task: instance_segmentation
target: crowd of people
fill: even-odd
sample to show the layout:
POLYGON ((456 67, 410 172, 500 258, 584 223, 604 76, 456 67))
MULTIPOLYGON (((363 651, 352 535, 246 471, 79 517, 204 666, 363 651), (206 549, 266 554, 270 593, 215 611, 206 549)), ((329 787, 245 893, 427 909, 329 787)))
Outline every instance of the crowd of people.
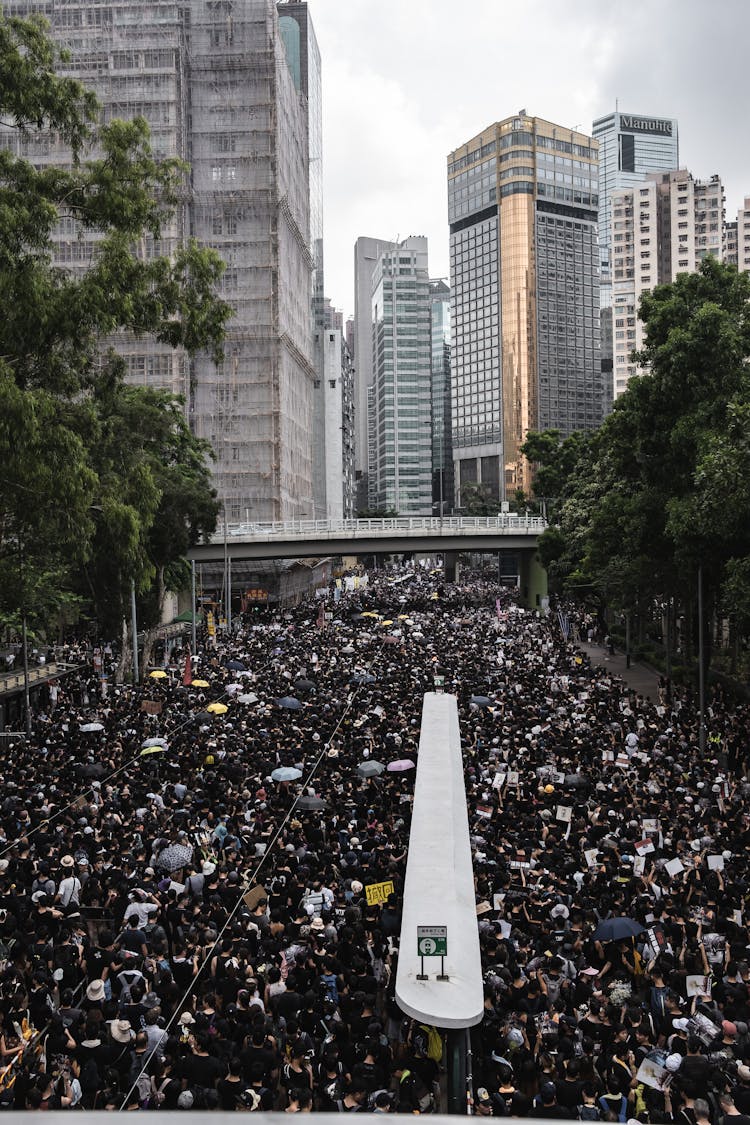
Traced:
POLYGON ((338 585, 326 598, 288 610, 254 609, 233 634, 205 639, 197 652, 177 651, 139 687, 101 687, 100 673, 88 664, 66 679, 34 722, 33 737, 6 750, 0 773, 0 1106, 6 1109, 429 1112, 445 1107, 445 1047, 438 1030, 404 1017, 395 998, 401 907, 423 694, 436 686, 458 696, 485 992, 483 1021, 472 1029, 469 1104, 476 1115, 712 1124, 750 1114, 750 992, 746 708, 713 695, 705 719, 709 736, 703 752, 692 694, 655 687, 652 698, 638 696, 566 638, 557 615, 521 609, 512 592, 471 574, 453 586, 419 569, 338 585), (367 888, 391 881, 393 893, 372 903, 367 888))

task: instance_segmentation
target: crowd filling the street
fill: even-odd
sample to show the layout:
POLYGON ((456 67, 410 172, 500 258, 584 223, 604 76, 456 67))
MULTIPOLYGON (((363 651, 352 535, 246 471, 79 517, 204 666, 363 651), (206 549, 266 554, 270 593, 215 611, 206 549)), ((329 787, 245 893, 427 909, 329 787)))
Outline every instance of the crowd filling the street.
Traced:
POLYGON ((5 745, 0 772, 0 1107, 4 1109, 433 1112, 445 1109, 445 1053, 441 1030, 405 1017, 394 998, 402 904, 423 695, 437 688, 458 697, 484 987, 484 1018, 471 1032, 470 1109, 479 1116, 750 1125, 750 989, 747 705, 709 691, 702 740, 697 694, 654 677, 652 695, 638 695, 610 671, 606 645, 594 661, 573 638, 597 635, 597 621, 569 605, 561 615, 520 608, 516 593, 469 571, 454 585, 420 567, 360 576, 292 609, 251 609, 231 631, 173 651, 136 686, 113 686, 91 662, 91 648, 71 643, 62 657, 80 668, 61 682, 35 713, 31 739, 5 745))

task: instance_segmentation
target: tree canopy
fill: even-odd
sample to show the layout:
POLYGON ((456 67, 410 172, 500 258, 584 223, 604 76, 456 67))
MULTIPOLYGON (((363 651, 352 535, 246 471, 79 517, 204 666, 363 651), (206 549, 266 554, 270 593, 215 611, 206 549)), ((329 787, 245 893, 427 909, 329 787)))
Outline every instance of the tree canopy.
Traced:
POLYGON ((176 159, 157 160, 152 153, 147 123, 141 119, 101 123, 96 97, 79 82, 55 73, 61 56, 41 20, 0 17, 0 111, 7 140, 0 150, 0 459, 0 621, 15 626, 22 611, 35 628, 77 599, 88 599, 103 628, 121 615, 123 596, 133 579, 144 592, 154 577, 215 524, 217 506, 207 467, 208 447, 194 438, 186 422, 184 404, 164 391, 125 385, 124 365, 111 344, 121 332, 192 353, 207 348, 219 359, 230 308, 215 292, 224 265, 216 252, 190 241, 167 256, 143 253, 144 240, 158 241, 187 187, 185 166, 176 159), (61 221, 90 241, 90 265, 74 273, 54 264, 54 233, 61 221), (69 146, 69 159, 57 166, 35 166, 11 138, 30 139, 42 133, 60 137, 69 146))
MULTIPOLYGON (((633 606, 645 600, 681 595, 690 600, 699 564, 703 572, 707 603, 748 613, 739 577, 750 572, 750 341, 750 277, 707 256, 697 273, 680 275, 673 284, 659 286, 641 299, 640 315, 645 324, 645 345, 636 358, 648 373, 632 379, 602 427, 579 446, 579 455, 567 470, 557 528, 548 536, 552 573, 560 588, 590 585, 614 604, 633 606)), ((548 454, 554 440, 548 437, 536 446, 548 454)))

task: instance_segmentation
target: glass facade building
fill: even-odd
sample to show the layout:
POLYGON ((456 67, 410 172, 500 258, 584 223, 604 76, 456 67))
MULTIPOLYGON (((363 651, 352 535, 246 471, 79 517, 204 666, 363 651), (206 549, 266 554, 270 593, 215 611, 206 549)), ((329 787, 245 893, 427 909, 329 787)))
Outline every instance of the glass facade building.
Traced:
POLYGON ((369 398, 370 464, 369 498, 371 507, 396 511, 401 516, 432 515, 432 442, 431 285, 428 274, 427 239, 420 237, 410 237, 380 256, 372 280, 372 349, 373 383, 369 398))
POLYGON ((430 285, 431 320, 432 422, 432 492, 433 514, 442 515, 452 511, 453 501, 452 442, 451 437, 451 345, 450 288, 441 280, 433 280, 430 285))
POLYGON ((499 500, 519 489, 530 490, 530 470, 519 450, 529 430, 556 427, 564 434, 597 427, 604 416, 599 341, 599 307, 597 229, 599 197, 597 144, 589 136, 522 113, 495 124, 450 154, 447 162, 451 260, 452 316, 452 443, 458 500, 464 484, 477 482, 499 500))

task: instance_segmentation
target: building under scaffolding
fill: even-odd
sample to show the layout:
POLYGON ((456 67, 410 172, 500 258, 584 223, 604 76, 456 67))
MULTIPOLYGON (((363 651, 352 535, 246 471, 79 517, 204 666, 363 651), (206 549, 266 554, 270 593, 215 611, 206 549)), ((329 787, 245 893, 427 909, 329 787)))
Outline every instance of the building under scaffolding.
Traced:
MULTIPOLYGON (((54 37, 70 52, 65 70, 96 90, 106 119, 144 116, 151 126, 155 155, 181 157, 191 166, 189 192, 157 245, 144 238, 142 254, 168 254, 187 236, 217 249, 227 263, 221 293, 236 311, 228 329, 224 361, 217 366, 205 353, 192 358, 155 342, 122 336, 116 341, 132 380, 183 394, 192 430, 210 442, 216 453, 214 479, 229 520, 278 520, 313 516, 312 470, 314 367, 312 300, 314 256, 311 252, 307 100, 290 71, 274 0, 3 0, 5 15, 44 14, 54 37)), ((64 218, 57 231, 55 251, 58 264, 75 271, 83 270, 96 252, 96 239, 83 235, 74 220, 64 218)), ((65 163, 69 155, 54 134, 23 140, 11 133, 0 140, 37 164, 65 163)))

